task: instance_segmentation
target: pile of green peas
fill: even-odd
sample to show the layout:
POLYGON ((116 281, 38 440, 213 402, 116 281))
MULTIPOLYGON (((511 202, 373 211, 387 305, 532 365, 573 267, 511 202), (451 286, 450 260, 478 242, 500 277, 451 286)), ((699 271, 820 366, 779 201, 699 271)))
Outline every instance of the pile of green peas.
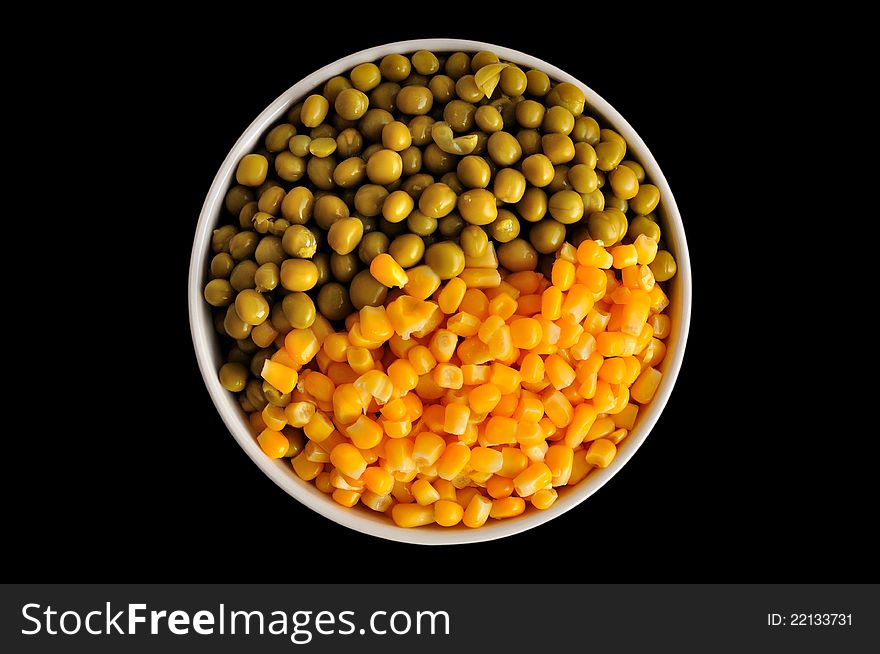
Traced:
POLYGON ((249 411, 290 400, 259 377, 262 364, 279 346, 290 329, 311 327, 319 312, 330 321, 342 321, 356 309, 384 304, 390 290, 371 276, 368 265, 379 253, 389 253, 404 269, 425 262, 444 280, 460 274, 465 267, 502 266, 512 272, 537 269, 548 276, 559 247, 591 238, 609 246, 647 234, 662 246, 650 268, 659 282, 675 275, 675 259, 663 247, 661 230, 654 213, 660 201, 660 189, 647 182, 644 167, 627 157, 625 138, 592 118, 583 92, 572 83, 554 83, 545 72, 502 63, 493 52, 434 53, 422 50, 409 55, 393 54, 330 79, 288 110, 285 120, 268 130, 259 149, 243 157, 225 199, 227 222, 214 231, 211 244, 213 255, 203 296, 213 308, 217 332, 234 340, 220 375, 223 386, 239 393, 242 406, 249 411))

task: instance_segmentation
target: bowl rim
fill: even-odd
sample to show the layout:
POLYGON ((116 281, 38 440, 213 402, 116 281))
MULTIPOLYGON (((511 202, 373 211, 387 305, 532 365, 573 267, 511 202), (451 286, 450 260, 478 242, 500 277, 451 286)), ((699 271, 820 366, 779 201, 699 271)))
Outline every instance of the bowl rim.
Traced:
POLYGON ((399 41, 366 48, 325 65, 288 88, 255 118, 230 149, 212 182, 199 215, 191 255, 188 280, 188 305, 191 334, 199 368, 210 396, 228 430, 249 457, 272 481, 302 504, 336 523, 369 535, 398 542, 435 545, 485 542, 524 532, 551 520, 579 505, 608 482, 630 459, 650 434, 668 401, 681 367, 690 326, 692 295, 692 277, 686 237, 681 217, 670 187, 651 151, 625 118, 602 97, 581 81, 543 60, 511 48, 480 41, 450 38, 429 38, 399 41), (678 266, 678 292, 675 300, 678 328, 674 339, 668 343, 663 377, 652 401, 640 413, 638 428, 626 438, 625 445, 607 468, 595 471, 576 486, 567 490, 550 509, 529 512, 512 520, 501 520, 478 529, 430 527, 411 529, 398 527, 382 516, 372 516, 337 505, 312 485, 297 478, 288 465, 286 470, 276 461, 265 456, 253 436, 233 396, 220 385, 215 367, 216 338, 210 312, 202 297, 202 284, 207 265, 210 238, 239 158, 253 147, 268 127, 278 119, 292 103, 334 75, 338 75, 358 64, 375 60, 387 54, 410 52, 422 49, 441 52, 490 50, 502 58, 524 67, 538 68, 556 80, 573 83, 584 91, 589 106, 627 140, 628 150, 635 153, 654 184, 660 189, 665 217, 666 239, 675 253, 678 266))

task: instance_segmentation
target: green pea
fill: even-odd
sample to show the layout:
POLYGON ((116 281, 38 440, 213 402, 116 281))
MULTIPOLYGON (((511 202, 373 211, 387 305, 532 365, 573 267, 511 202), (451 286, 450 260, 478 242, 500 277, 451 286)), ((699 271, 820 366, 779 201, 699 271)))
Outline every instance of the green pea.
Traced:
POLYGON ((532 244, 521 238, 517 238, 502 245, 497 250, 497 254, 500 264, 505 268, 511 272, 527 271, 536 269, 538 262, 538 254, 532 244))
POLYGON ((315 305, 311 298, 304 292, 292 292, 284 297, 282 301, 282 309, 284 316, 289 324, 292 328, 305 329, 311 327, 316 318, 316 312, 315 305))
POLYGON ((204 290, 204 296, 206 301, 211 305, 217 307, 222 307, 230 305, 235 296, 235 291, 230 282, 224 279, 215 279, 208 282, 204 290))
POLYGON ((415 209, 406 217, 407 226, 411 232, 420 236, 427 236, 433 233, 437 228, 438 222, 436 218, 424 214, 419 210, 415 209))
POLYGON ((649 265, 654 277, 657 282, 663 282, 672 278, 677 273, 677 265, 672 254, 665 250, 659 250, 654 259, 649 265))
POLYGON ((369 265, 375 257, 380 254, 388 252, 390 241, 387 235, 381 232, 375 231, 364 235, 358 247, 358 256, 365 265, 369 265))
POLYGON ((469 225, 463 229, 460 235, 460 245, 466 256, 471 257, 480 257, 484 255, 488 249, 489 242, 488 237, 484 229, 475 225, 469 225))
POLYGON ((233 288, 237 291, 241 291, 247 289, 252 289, 256 287, 255 275, 258 268, 257 264, 251 260, 246 260, 237 264, 230 276, 230 282, 233 288))
POLYGON ((533 224, 529 233, 529 239, 531 243, 538 252, 542 254, 556 253, 565 241, 566 235, 566 230, 565 225, 552 218, 546 218, 534 224, 533 224))
POLYGON ((409 268, 419 263, 422 259, 425 253, 425 246, 423 240, 414 234, 403 234, 394 239, 389 246, 388 252, 396 262, 404 268, 409 268))
POLYGON ((240 319, 250 325, 255 326, 263 323, 269 317, 269 307, 268 303, 262 295, 258 291, 251 289, 242 290, 236 297, 235 302, 235 310, 240 319))
POLYGON ((359 259, 355 253, 341 254, 335 252, 330 255, 330 268, 334 278, 339 282, 346 283, 350 282, 360 268, 359 259))
POLYGON ((317 298, 317 306, 321 313, 329 320, 342 320, 352 312, 353 306, 349 296, 349 293, 345 286, 336 282, 330 282, 322 287, 319 292, 317 298))
POLYGON ((514 214, 508 210, 504 209, 499 209, 498 214, 498 218, 489 225, 488 229, 492 237, 496 242, 503 243, 507 243, 518 237, 520 233, 520 223, 514 214))
POLYGON ((449 241, 432 244, 425 250, 425 261, 442 280, 447 280, 457 276, 464 270, 465 264, 464 253, 459 245, 449 241))
POLYGON ((258 291, 265 292, 274 290, 280 282, 280 270, 278 265, 270 262, 259 267, 255 273, 254 278, 255 286, 258 291))
POLYGON ((224 279, 228 278, 236 263, 228 253, 222 252, 215 255, 212 259, 210 266, 210 273, 212 278, 217 279, 224 279))
POLYGON ((227 362, 219 369, 219 379, 222 386, 227 390, 233 392, 239 392, 245 389, 247 383, 248 373, 247 369, 241 363, 227 362))
POLYGON ((365 306, 380 306, 384 303, 387 296, 388 288, 379 282, 371 275, 370 271, 365 269, 357 273, 350 283, 349 291, 350 299, 354 309, 359 310, 365 306))
POLYGON ((629 225, 627 233, 630 238, 634 241, 638 236, 643 234, 659 243, 661 236, 661 231, 659 225, 645 216, 640 215, 633 218, 629 225))

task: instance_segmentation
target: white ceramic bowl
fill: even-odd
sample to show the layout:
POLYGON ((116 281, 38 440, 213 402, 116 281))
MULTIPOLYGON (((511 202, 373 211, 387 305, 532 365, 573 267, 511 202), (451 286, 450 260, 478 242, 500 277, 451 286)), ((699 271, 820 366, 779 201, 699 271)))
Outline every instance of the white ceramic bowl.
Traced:
POLYGON ((622 468, 648 436, 669 398, 681 366, 690 320, 692 287, 690 263, 682 221, 669 185, 649 149, 628 122, 609 104, 583 83, 558 68, 532 56, 507 48, 483 42, 453 39, 424 39, 392 43, 367 49, 345 57, 316 71, 284 92, 255 119, 233 146, 213 181, 201 211, 193 245, 188 282, 188 296, 191 330, 198 362, 208 390, 223 420, 234 437, 252 460, 274 482, 297 500, 324 516, 340 524, 367 534, 397 541, 422 544, 450 544, 486 541, 518 533, 543 524, 580 504, 605 484, 622 468), (629 153, 643 165, 650 180, 659 187, 662 199, 660 209, 664 237, 678 264, 678 273, 668 284, 672 330, 667 342, 667 355, 659 367, 664 374, 653 401, 641 409, 634 429, 621 444, 615 460, 607 468, 594 471, 578 485, 562 489, 554 506, 544 511, 532 511, 513 519, 489 522, 480 529, 470 529, 461 525, 452 529, 435 526, 407 529, 396 527, 387 516, 374 513, 365 507, 350 509, 340 506, 310 483, 304 482, 296 476, 287 460, 273 460, 264 455, 251 433, 246 417, 232 394, 222 389, 216 372, 223 363, 209 308, 203 298, 211 235, 223 208, 225 193, 232 182, 239 158, 255 148, 268 128, 285 114, 286 109, 332 76, 343 74, 357 64, 376 60, 388 54, 412 52, 421 49, 438 52, 491 50, 502 58, 526 68, 538 68, 554 79, 575 84, 585 92, 589 109, 627 140, 629 153))

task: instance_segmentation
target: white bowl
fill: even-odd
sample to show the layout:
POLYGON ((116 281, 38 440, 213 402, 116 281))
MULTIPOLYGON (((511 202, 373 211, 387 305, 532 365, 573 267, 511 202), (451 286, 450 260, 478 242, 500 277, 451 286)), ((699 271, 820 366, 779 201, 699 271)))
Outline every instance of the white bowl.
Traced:
POLYGON ((337 523, 364 533, 396 541, 423 544, 451 544, 480 542, 509 536, 538 526, 577 506, 610 480, 627 462, 647 437, 667 403, 681 366, 690 322, 692 287, 691 272, 684 229, 671 189, 651 152, 629 123, 609 104, 583 83, 561 70, 537 58, 512 49, 477 41, 453 39, 423 39, 392 43, 363 50, 338 60, 309 75, 282 94, 251 123, 229 152, 213 181, 200 214, 192 250, 188 286, 188 296, 191 330, 199 366, 207 388, 223 420, 238 443, 259 468, 280 487, 303 504, 337 523), (635 427, 620 446, 618 455, 607 468, 594 471, 578 485, 561 489, 558 500, 546 511, 533 510, 513 519, 492 521, 480 528, 430 526, 410 529, 398 528, 387 516, 375 513, 365 507, 343 508, 311 484, 298 478, 287 460, 271 460, 261 450, 252 434, 245 415, 232 394, 221 387, 216 374, 223 361, 209 308, 203 298, 211 234, 221 214, 226 190, 232 184, 238 160, 257 146, 266 130, 282 117, 289 107, 331 77, 342 74, 361 63, 373 61, 388 54, 413 52, 421 49, 439 52, 488 50, 523 67, 540 69, 556 80, 573 83, 585 92, 589 109, 626 139, 629 152, 643 165, 649 178, 661 191, 661 213, 664 239, 679 265, 677 274, 668 284, 672 330, 667 342, 667 355, 659 367, 664 374, 653 401, 641 409, 635 427))

